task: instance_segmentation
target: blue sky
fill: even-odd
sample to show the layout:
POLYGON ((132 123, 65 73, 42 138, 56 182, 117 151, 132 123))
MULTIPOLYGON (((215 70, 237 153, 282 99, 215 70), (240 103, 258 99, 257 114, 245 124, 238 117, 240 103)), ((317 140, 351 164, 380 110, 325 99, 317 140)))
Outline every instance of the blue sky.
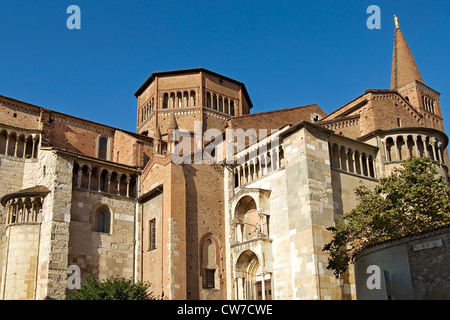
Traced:
POLYGON ((350 0, 344 1, 290 1, 244 0, 184 1, 52 0, 17 0, 0 2, 0 94, 61 112, 131 131, 136 131, 136 100, 134 93, 152 72, 202 67, 245 83, 254 105, 252 113, 317 103, 327 114, 363 93, 368 88, 389 89, 394 31, 393 14, 399 17, 402 30, 410 46, 426 84, 441 93, 441 104, 446 129, 450 128, 450 114, 448 107, 450 100, 449 64, 450 1, 387 0, 373 1, 350 0), (66 27, 67 7, 72 4, 81 7, 81 30, 70 30, 66 27), (378 5, 381 10, 381 29, 369 30, 365 24, 369 16, 366 12, 369 5, 378 5))

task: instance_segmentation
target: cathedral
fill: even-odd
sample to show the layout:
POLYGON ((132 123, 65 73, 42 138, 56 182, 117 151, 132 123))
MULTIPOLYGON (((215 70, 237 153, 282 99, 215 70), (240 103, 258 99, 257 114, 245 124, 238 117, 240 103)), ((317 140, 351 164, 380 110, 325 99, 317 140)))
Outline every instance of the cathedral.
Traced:
POLYGON ((115 276, 149 282, 154 295, 162 299, 179 300, 242 300, 357 299, 353 268, 337 279, 327 267, 329 255, 321 249, 333 238, 327 228, 356 206, 355 188, 359 185, 373 186, 408 157, 430 156, 438 166, 441 174, 448 179, 448 137, 444 132, 439 93, 425 84, 396 19, 390 89, 369 89, 328 115, 316 104, 252 114, 253 103, 244 83, 202 68, 154 72, 135 93, 137 100, 136 133, 80 118, 0 95, 0 300, 65 299, 72 289, 68 285, 71 267, 78 267, 81 279, 91 275, 100 280, 115 276))

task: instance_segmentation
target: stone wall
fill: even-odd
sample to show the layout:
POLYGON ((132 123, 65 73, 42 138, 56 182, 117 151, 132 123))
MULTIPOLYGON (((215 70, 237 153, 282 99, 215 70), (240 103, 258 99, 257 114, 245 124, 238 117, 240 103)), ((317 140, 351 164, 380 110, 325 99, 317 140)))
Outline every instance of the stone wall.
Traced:
MULTIPOLYGON (((0 176, 1 180, 0 187, 0 198, 7 194, 11 193, 34 186, 37 176, 39 164, 37 159, 22 159, 5 155, 0 155, 0 176)), ((6 221, 6 208, 0 205, 0 267, 1 291, 5 288, 6 275, 4 273, 7 267, 6 263, 8 260, 8 245, 12 241, 8 241, 6 221)), ((31 242, 35 237, 37 231, 32 233, 28 236, 25 228, 19 228, 10 234, 17 240, 23 238, 25 242, 16 244, 22 249, 15 255, 19 255, 19 252, 24 253, 27 247, 26 243, 31 242)), ((30 283, 21 282, 24 287, 24 293, 21 295, 28 297, 33 296, 34 288, 30 283)), ((5 291, 5 297, 15 297, 9 292, 5 291)), ((35 251, 28 254, 32 256, 36 255, 35 251)), ((15 283, 19 288, 19 279, 15 283)), ((19 267, 12 266, 12 270, 19 267)), ((31 276, 28 276, 27 281, 29 281, 31 276)), ((14 241, 13 239, 13 245, 16 245, 14 241)), ((24 265, 19 268, 25 268, 24 265)), ((30 270, 36 270, 30 267, 30 270)), ((29 227, 34 230, 33 227, 29 227)))
POLYGON ((333 206, 331 172, 326 131, 308 126, 297 129, 290 135, 284 138, 284 144, 286 167, 286 179, 288 207, 291 266, 292 272, 293 299, 341 299, 341 291, 334 276, 331 271, 326 269, 328 258, 327 254, 322 251, 324 245, 331 240, 331 233, 325 229, 334 225, 334 210, 333 206))
POLYGON ((71 217, 68 256, 69 265, 75 265, 80 267, 82 278, 91 275, 100 280, 117 276, 125 278, 134 278, 134 234, 135 200, 123 196, 111 195, 93 191, 78 190, 73 191, 71 207, 71 217), (110 232, 98 232, 95 227, 96 221, 96 215, 100 209, 106 209, 110 215, 110 232))
POLYGON ((2 287, 0 291, 2 299, 7 300, 33 300, 36 296, 36 281, 38 269, 40 227, 40 224, 25 224, 23 225, 15 225, 8 228, 7 233, 8 243, 3 261, 7 262, 7 266, 4 266, 4 273, 2 276, 2 287))
POLYGON ((58 155, 56 151, 49 149, 42 149, 39 155, 40 167, 46 169, 39 171, 38 183, 46 186, 51 191, 44 200, 43 211, 43 221, 41 225, 39 268, 39 275, 37 281, 37 290, 36 299, 42 299, 46 298, 57 299, 64 299, 66 292, 66 285, 68 260, 69 227, 71 216, 71 211, 73 164, 73 160, 58 155))

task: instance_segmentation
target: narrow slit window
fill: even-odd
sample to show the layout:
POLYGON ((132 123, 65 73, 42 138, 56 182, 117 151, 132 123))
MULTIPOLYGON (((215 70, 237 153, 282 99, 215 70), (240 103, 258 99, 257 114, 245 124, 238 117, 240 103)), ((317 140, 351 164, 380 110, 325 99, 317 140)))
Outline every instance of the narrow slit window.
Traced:
POLYGON ((106 210, 102 210, 97 213, 96 226, 96 231, 102 233, 110 233, 110 214, 106 210))
POLYGON ((107 140, 105 137, 101 137, 99 140, 99 149, 98 153, 99 153, 98 157, 101 159, 107 160, 107 140))
POLYGON ((153 219, 149 221, 149 250, 153 250, 156 249, 156 219, 153 219))

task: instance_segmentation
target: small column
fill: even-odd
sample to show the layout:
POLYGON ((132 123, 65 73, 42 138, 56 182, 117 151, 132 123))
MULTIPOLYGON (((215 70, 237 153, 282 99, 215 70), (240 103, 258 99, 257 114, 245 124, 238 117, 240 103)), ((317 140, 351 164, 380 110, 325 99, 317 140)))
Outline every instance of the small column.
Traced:
POLYGON ((88 170, 88 185, 87 189, 90 190, 91 182, 92 169, 89 165, 88 170))
POLYGON ((79 188, 81 187, 81 183, 83 172, 82 168, 83 167, 79 166, 77 174, 77 187, 79 188))
POLYGON ((238 180, 238 185, 237 187, 241 186, 241 176, 240 167, 237 168, 238 180))
POLYGON ((27 214, 27 222, 35 222, 34 217, 34 199, 30 199, 31 203, 31 207, 29 212, 27 214))
POLYGON ((433 156, 433 160, 438 161, 436 154, 435 145, 436 141, 434 137, 430 139, 430 143, 432 151, 433 156))
POLYGON ((338 169, 342 169, 343 168, 342 164, 341 153, 341 146, 339 145, 337 145, 337 150, 338 150, 337 154, 338 162, 337 160, 338 164, 337 162, 338 166, 338 169))
POLYGON ((12 200, 11 199, 8 203, 9 209, 8 214, 9 212, 8 222, 6 223, 11 224, 13 219, 15 207, 14 201, 12 200))
POLYGON ((32 222, 37 222, 37 214, 35 204, 36 200, 40 198, 33 198, 31 204, 32 202, 31 212, 32 222))
POLYGON ((370 173, 369 160, 369 155, 366 155, 365 159, 367 172, 367 176, 370 177, 370 173))
POLYGON ((10 222, 12 218, 12 202, 10 199, 7 203, 8 210, 7 215, 6 224, 10 224, 12 222, 10 222))
POLYGON ((108 170, 106 177, 107 186, 106 187, 106 192, 109 193, 110 193, 111 176, 111 174, 108 170))
POLYGON ((426 157, 430 157, 430 156, 427 146, 427 142, 426 144, 427 137, 424 138, 422 135, 422 139, 424 150, 424 152, 426 157))
POLYGON ((439 141, 437 147, 438 145, 438 152, 440 160, 439 159, 440 163, 444 164, 442 163, 444 163, 443 151, 443 147, 442 149, 443 145, 442 142, 439 141))
MULTIPOLYGON (((16 134, 15 148, 14 153, 14 157, 17 157, 18 144, 19 138, 16 134)), ((26 147, 26 142, 24 145, 24 150, 26 147)))
POLYGON ((7 136, 6 140, 5 153, 5 155, 8 155, 9 143, 9 139, 10 135, 9 131, 6 131, 6 138, 7 136))
POLYGON ((97 171, 98 175, 98 184, 97 191, 100 192, 101 192, 101 181, 102 171, 104 171, 100 168, 99 167, 97 171))
POLYGON ((393 139, 395 151, 396 157, 396 161, 400 161, 401 160, 399 151, 398 146, 397 140, 398 136, 396 136, 395 139, 393 139))
POLYGON ((278 148, 276 148, 272 150, 273 157, 272 162, 272 166, 274 171, 278 169, 279 168, 278 166, 279 152, 278 148))
POLYGON ((21 221, 19 222, 26 222, 27 209, 26 206, 26 198, 21 198, 23 206, 22 205, 22 210, 21 221))
POLYGON ((129 197, 130 197, 130 184, 131 178, 129 174, 127 174, 126 183, 127 183, 126 190, 126 196, 129 197))
POLYGON ((385 158, 386 162, 389 162, 389 160, 387 146, 386 139, 384 138, 380 140, 382 141, 381 142, 384 146, 385 158))
POLYGON ((35 154, 35 150, 37 139, 40 136, 38 135, 34 135, 36 134, 32 135, 32 142, 33 140, 32 149, 32 158, 34 158, 38 156, 35 154))
POLYGON ((414 144, 415 154, 416 157, 420 157, 420 156, 418 148, 417 140, 418 136, 417 135, 413 135, 413 140, 414 144))
POLYGON ((263 271, 261 275, 262 277, 262 300, 266 300, 265 291, 265 274, 263 271))
POLYGON ((349 167, 349 172, 356 173, 355 162, 355 154, 354 150, 351 154, 350 152, 349 161, 350 163, 351 161, 351 171, 349 167))
POLYGON ((258 157, 259 173, 259 177, 262 177, 264 174, 263 173, 262 158, 263 160, 262 156, 260 156, 258 157))

